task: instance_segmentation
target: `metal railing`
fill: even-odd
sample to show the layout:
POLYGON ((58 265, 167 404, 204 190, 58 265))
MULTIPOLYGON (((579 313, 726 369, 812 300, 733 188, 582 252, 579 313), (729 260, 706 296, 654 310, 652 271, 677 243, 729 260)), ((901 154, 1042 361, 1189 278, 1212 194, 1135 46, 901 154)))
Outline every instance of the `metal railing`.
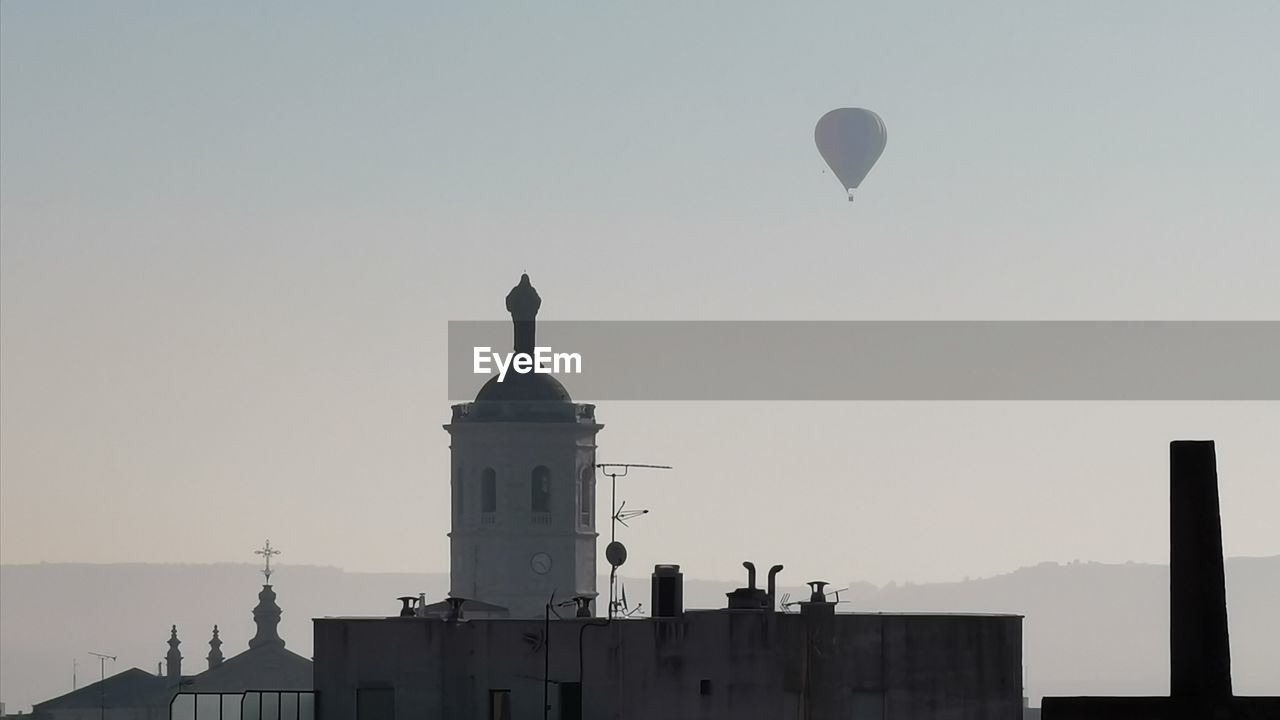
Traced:
POLYGON ((169 711, 169 720, 315 720, 315 693, 311 691, 283 690, 254 690, 241 693, 196 692, 178 692, 171 701, 169 711))

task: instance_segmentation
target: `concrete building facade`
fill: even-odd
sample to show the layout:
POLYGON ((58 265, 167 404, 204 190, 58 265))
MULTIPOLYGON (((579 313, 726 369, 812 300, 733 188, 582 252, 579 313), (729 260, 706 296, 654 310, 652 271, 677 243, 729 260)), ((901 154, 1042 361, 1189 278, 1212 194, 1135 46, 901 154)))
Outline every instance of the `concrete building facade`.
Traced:
POLYGON ((362 720, 511 719, 544 717, 544 696, 550 718, 662 719, 875 720, 1014 720, 1022 716, 1020 616, 860 614, 836 614, 831 603, 812 603, 797 613, 732 609, 683 612, 676 617, 635 619, 453 620, 435 618, 323 619, 315 620, 315 675, 320 717, 362 720))
POLYGON ((30 720, 169 720, 171 700, 179 693, 206 692, 242 693, 249 690, 267 688, 282 690, 311 691, 313 678, 312 661, 287 649, 278 629, 282 611, 277 602, 268 567, 266 583, 258 594, 258 604, 252 609, 257 631, 243 652, 224 658, 222 638, 214 625, 203 664, 194 658, 184 663, 178 628, 171 625, 163 671, 154 674, 137 668, 131 668, 35 705, 30 720))

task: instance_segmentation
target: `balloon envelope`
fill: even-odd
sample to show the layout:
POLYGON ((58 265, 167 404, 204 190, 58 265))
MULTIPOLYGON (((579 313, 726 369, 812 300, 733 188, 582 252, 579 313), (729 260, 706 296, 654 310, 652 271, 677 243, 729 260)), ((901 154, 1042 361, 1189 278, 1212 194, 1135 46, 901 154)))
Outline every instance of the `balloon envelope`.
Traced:
POLYGON ((830 111, 820 118, 815 128, 815 142, 821 155, 852 197, 852 189, 858 187, 883 152, 887 139, 884 123, 877 114, 869 110, 858 108, 841 108, 830 111))

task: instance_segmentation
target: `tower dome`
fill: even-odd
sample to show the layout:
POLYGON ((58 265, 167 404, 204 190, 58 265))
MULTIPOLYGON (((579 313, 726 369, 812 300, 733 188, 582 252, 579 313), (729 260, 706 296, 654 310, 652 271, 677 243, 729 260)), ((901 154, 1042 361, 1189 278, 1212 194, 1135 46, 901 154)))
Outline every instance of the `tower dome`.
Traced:
POLYGON ((533 373, 508 373, 501 383, 496 375, 488 380, 477 394, 476 402, 525 402, 548 403, 572 403, 571 397, 561 382, 551 374, 533 373))
MULTIPOLYGON (((499 375, 494 375, 482 386, 475 399, 475 404, 467 409, 472 412, 472 419, 526 419, 549 420, 560 416, 573 420, 573 413, 567 410, 574 402, 563 384, 548 372, 509 372, 499 381, 499 375)), ((534 355, 536 347, 536 317, 541 305, 541 299, 527 274, 522 274, 519 282, 506 296, 505 305, 513 320, 513 352, 534 355)))

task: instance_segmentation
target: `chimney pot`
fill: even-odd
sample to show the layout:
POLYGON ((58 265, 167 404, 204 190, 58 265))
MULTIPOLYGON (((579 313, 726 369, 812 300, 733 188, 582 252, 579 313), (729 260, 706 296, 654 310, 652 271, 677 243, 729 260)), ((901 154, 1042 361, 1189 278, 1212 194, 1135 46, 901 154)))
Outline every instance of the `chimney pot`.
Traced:
POLYGON ((677 617, 683 614, 683 578, 679 565, 669 564, 657 564, 654 568, 651 578, 651 605, 653 617, 677 617))

